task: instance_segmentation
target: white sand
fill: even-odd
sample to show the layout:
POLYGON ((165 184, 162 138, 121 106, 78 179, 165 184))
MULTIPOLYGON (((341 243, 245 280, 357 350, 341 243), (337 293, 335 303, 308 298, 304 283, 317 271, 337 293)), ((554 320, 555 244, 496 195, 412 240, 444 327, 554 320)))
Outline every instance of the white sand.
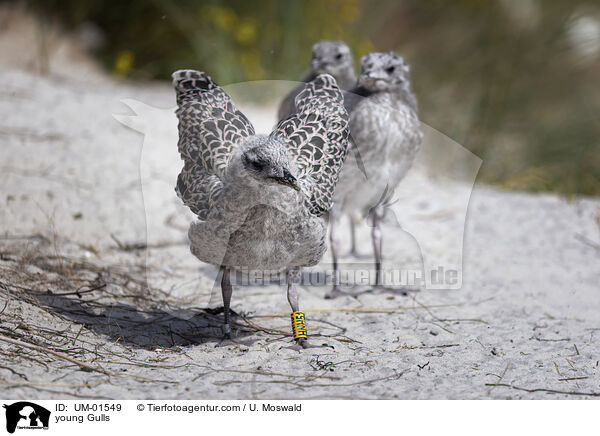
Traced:
MULTIPOLYGON (((5 329, 16 328, 15 319, 66 331, 69 338, 91 349, 94 345, 114 354, 110 361, 96 362, 93 354, 80 354, 79 359, 123 375, 119 378, 82 370, 57 358, 45 359, 45 366, 18 356, 15 346, 0 342, 0 397, 67 398, 71 396, 121 398, 359 398, 363 399, 524 398, 590 398, 583 396, 537 391, 531 393, 493 384, 497 382, 523 388, 590 393, 600 393, 599 246, 599 199, 564 200, 556 196, 503 191, 477 184, 470 200, 461 254, 462 226, 470 184, 428 177, 422 166, 403 186, 393 210, 397 219, 417 240, 389 222, 386 227, 386 260, 404 268, 421 268, 420 248, 432 261, 464 266, 461 290, 425 290, 408 297, 383 294, 324 301, 325 287, 300 288, 300 295, 314 343, 326 343, 334 347, 297 352, 283 348, 291 343, 288 336, 253 331, 241 338, 255 341, 248 346, 217 347, 218 327, 194 344, 151 342, 158 323, 142 324, 128 330, 97 328, 74 317, 58 318, 54 313, 60 305, 52 300, 42 300, 44 309, 2 294, 0 304, 13 321, 5 322, 5 329), (333 362, 331 369, 314 370, 316 356, 323 362, 333 362), (146 366, 122 365, 125 359, 145 362, 146 366), (133 344, 138 334, 145 347, 133 344)), ((98 78, 77 80, 39 76, 6 67, 0 74, 0 234, 9 237, 0 248, 14 256, 25 250, 60 254, 102 265, 118 265, 135 272, 148 261, 148 283, 168 293, 177 304, 162 309, 173 329, 194 314, 193 308, 220 305, 220 294, 210 300, 215 269, 199 263, 187 250, 185 229, 191 217, 172 192, 178 167, 173 119, 163 110, 148 113, 154 140, 144 137, 114 120, 112 113, 131 114, 119 100, 130 97, 156 107, 171 108, 175 98, 168 84, 129 85, 98 78), (174 243, 166 247, 126 252, 118 251, 112 235, 122 242, 174 243), (41 234, 51 242, 49 247, 13 238, 41 234)), ((285 287, 269 286, 234 290, 233 310, 258 315, 284 312, 275 318, 251 318, 252 323, 286 332, 290 331, 285 287)), ((260 128, 268 128, 274 108, 249 108, 250 115, 260 128)), ((370 252, 368 226, 360 234, 363 251, 370 252)), ((115 301, 99 308, 110 318, 115 301)), ((1 267, 14 268, 14 258, 0 260, 1 267)), ((149 319, 140 307, 140 318, 149 319)))

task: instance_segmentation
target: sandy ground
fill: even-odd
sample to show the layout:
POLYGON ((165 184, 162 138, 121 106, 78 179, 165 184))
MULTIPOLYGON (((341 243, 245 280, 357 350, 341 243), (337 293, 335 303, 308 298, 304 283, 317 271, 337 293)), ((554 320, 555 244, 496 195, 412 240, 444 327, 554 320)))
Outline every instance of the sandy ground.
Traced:
MULTIPOLYGON (((424 154, 414 173, 399 190, 394 216, 386 225, 385 255, 390 265, 420 269, 423 263, 462 266, 462 288, 451 290, 423 290, 409 295, 373 294, 324 301, 325 286, 300 287, 301 307, 305 310, 312 342, 330 346, 297 352, 284 347, 290 345, 289 309, 283 286, 237 287, 233 301, 240 344, 218 348, 221 314, 204 308, 220 306, 220 295, 213 292, 215 269, 197 261, 188 251, 185 229, 192 218, 172 190, 180 162, 177 156, 172 91, 167 84, 130 85, 101 78, 44 77, 4 67, 0 81, 0 398, 87 398, 304 399, 314 398, 371 399, 593 398, 600 395, 599 199, 564 200, 555 196, 508 192, 476 184, 472 194, 468 179, 474 177, 479 162, 465 153, 458 159, 468 166, 462 181, 434 176, 424 154), (126 97, 149 104, 128 103, 143 117, 118 119, 148 134, 143 135, 119 123, 112 114, 133 115, 121 101, 126 97)), ((248 106, 244 108, 261 131, 269 127, 275 109, 248 106)), ((360 230, 362 251, 370 252, 368 226, 360 230)), ((327 269, 328 254, 318 268, 327 269)))

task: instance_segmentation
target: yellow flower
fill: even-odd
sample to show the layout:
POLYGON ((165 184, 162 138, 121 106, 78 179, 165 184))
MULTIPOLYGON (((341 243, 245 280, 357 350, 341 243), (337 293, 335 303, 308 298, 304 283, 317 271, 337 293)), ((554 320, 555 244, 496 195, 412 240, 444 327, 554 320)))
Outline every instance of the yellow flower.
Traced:
POLYGON ((256 26, 253 21, 249 20, 245 20, 244 22, 240 23, 235 33, 235 39, 241 44, 245 45, 249 45, 255 42, 257 34, 257 30, 256 26))
POLYGON ((218 27, 225 31, 230 32, 236 27, 237 21, 237 16, 234 10, 230 8, 223 8, 215 7, 211 9, 210 13, 218 27))
POLYGON ((115 61, 114 68, 114 74, 118 76, 125 76, 129 72, 133 65, 134 59, 134 53, 129 50, 123 50, 118 53, 115 61))

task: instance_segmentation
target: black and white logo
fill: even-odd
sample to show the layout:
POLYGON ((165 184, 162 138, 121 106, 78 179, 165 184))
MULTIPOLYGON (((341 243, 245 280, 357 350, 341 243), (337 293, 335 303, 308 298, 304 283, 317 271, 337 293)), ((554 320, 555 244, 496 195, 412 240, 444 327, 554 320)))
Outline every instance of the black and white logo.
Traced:
POLYGON ((16 429, 48 429, 51 412, 45 408, 34 403, 22 401, 8 405, 4 405, 6 416, 6 429, 10 434, 14 433, 16 429))

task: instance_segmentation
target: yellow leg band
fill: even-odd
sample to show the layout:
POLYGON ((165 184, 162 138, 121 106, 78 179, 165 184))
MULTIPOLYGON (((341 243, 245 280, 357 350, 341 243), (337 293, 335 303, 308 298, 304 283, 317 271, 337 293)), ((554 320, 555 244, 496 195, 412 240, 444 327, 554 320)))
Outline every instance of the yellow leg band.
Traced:
POLYGON ((293 334, 294 339, 307 339, 307 333, 304 313, 300 311, 291 313, 291 318, 293 334))

